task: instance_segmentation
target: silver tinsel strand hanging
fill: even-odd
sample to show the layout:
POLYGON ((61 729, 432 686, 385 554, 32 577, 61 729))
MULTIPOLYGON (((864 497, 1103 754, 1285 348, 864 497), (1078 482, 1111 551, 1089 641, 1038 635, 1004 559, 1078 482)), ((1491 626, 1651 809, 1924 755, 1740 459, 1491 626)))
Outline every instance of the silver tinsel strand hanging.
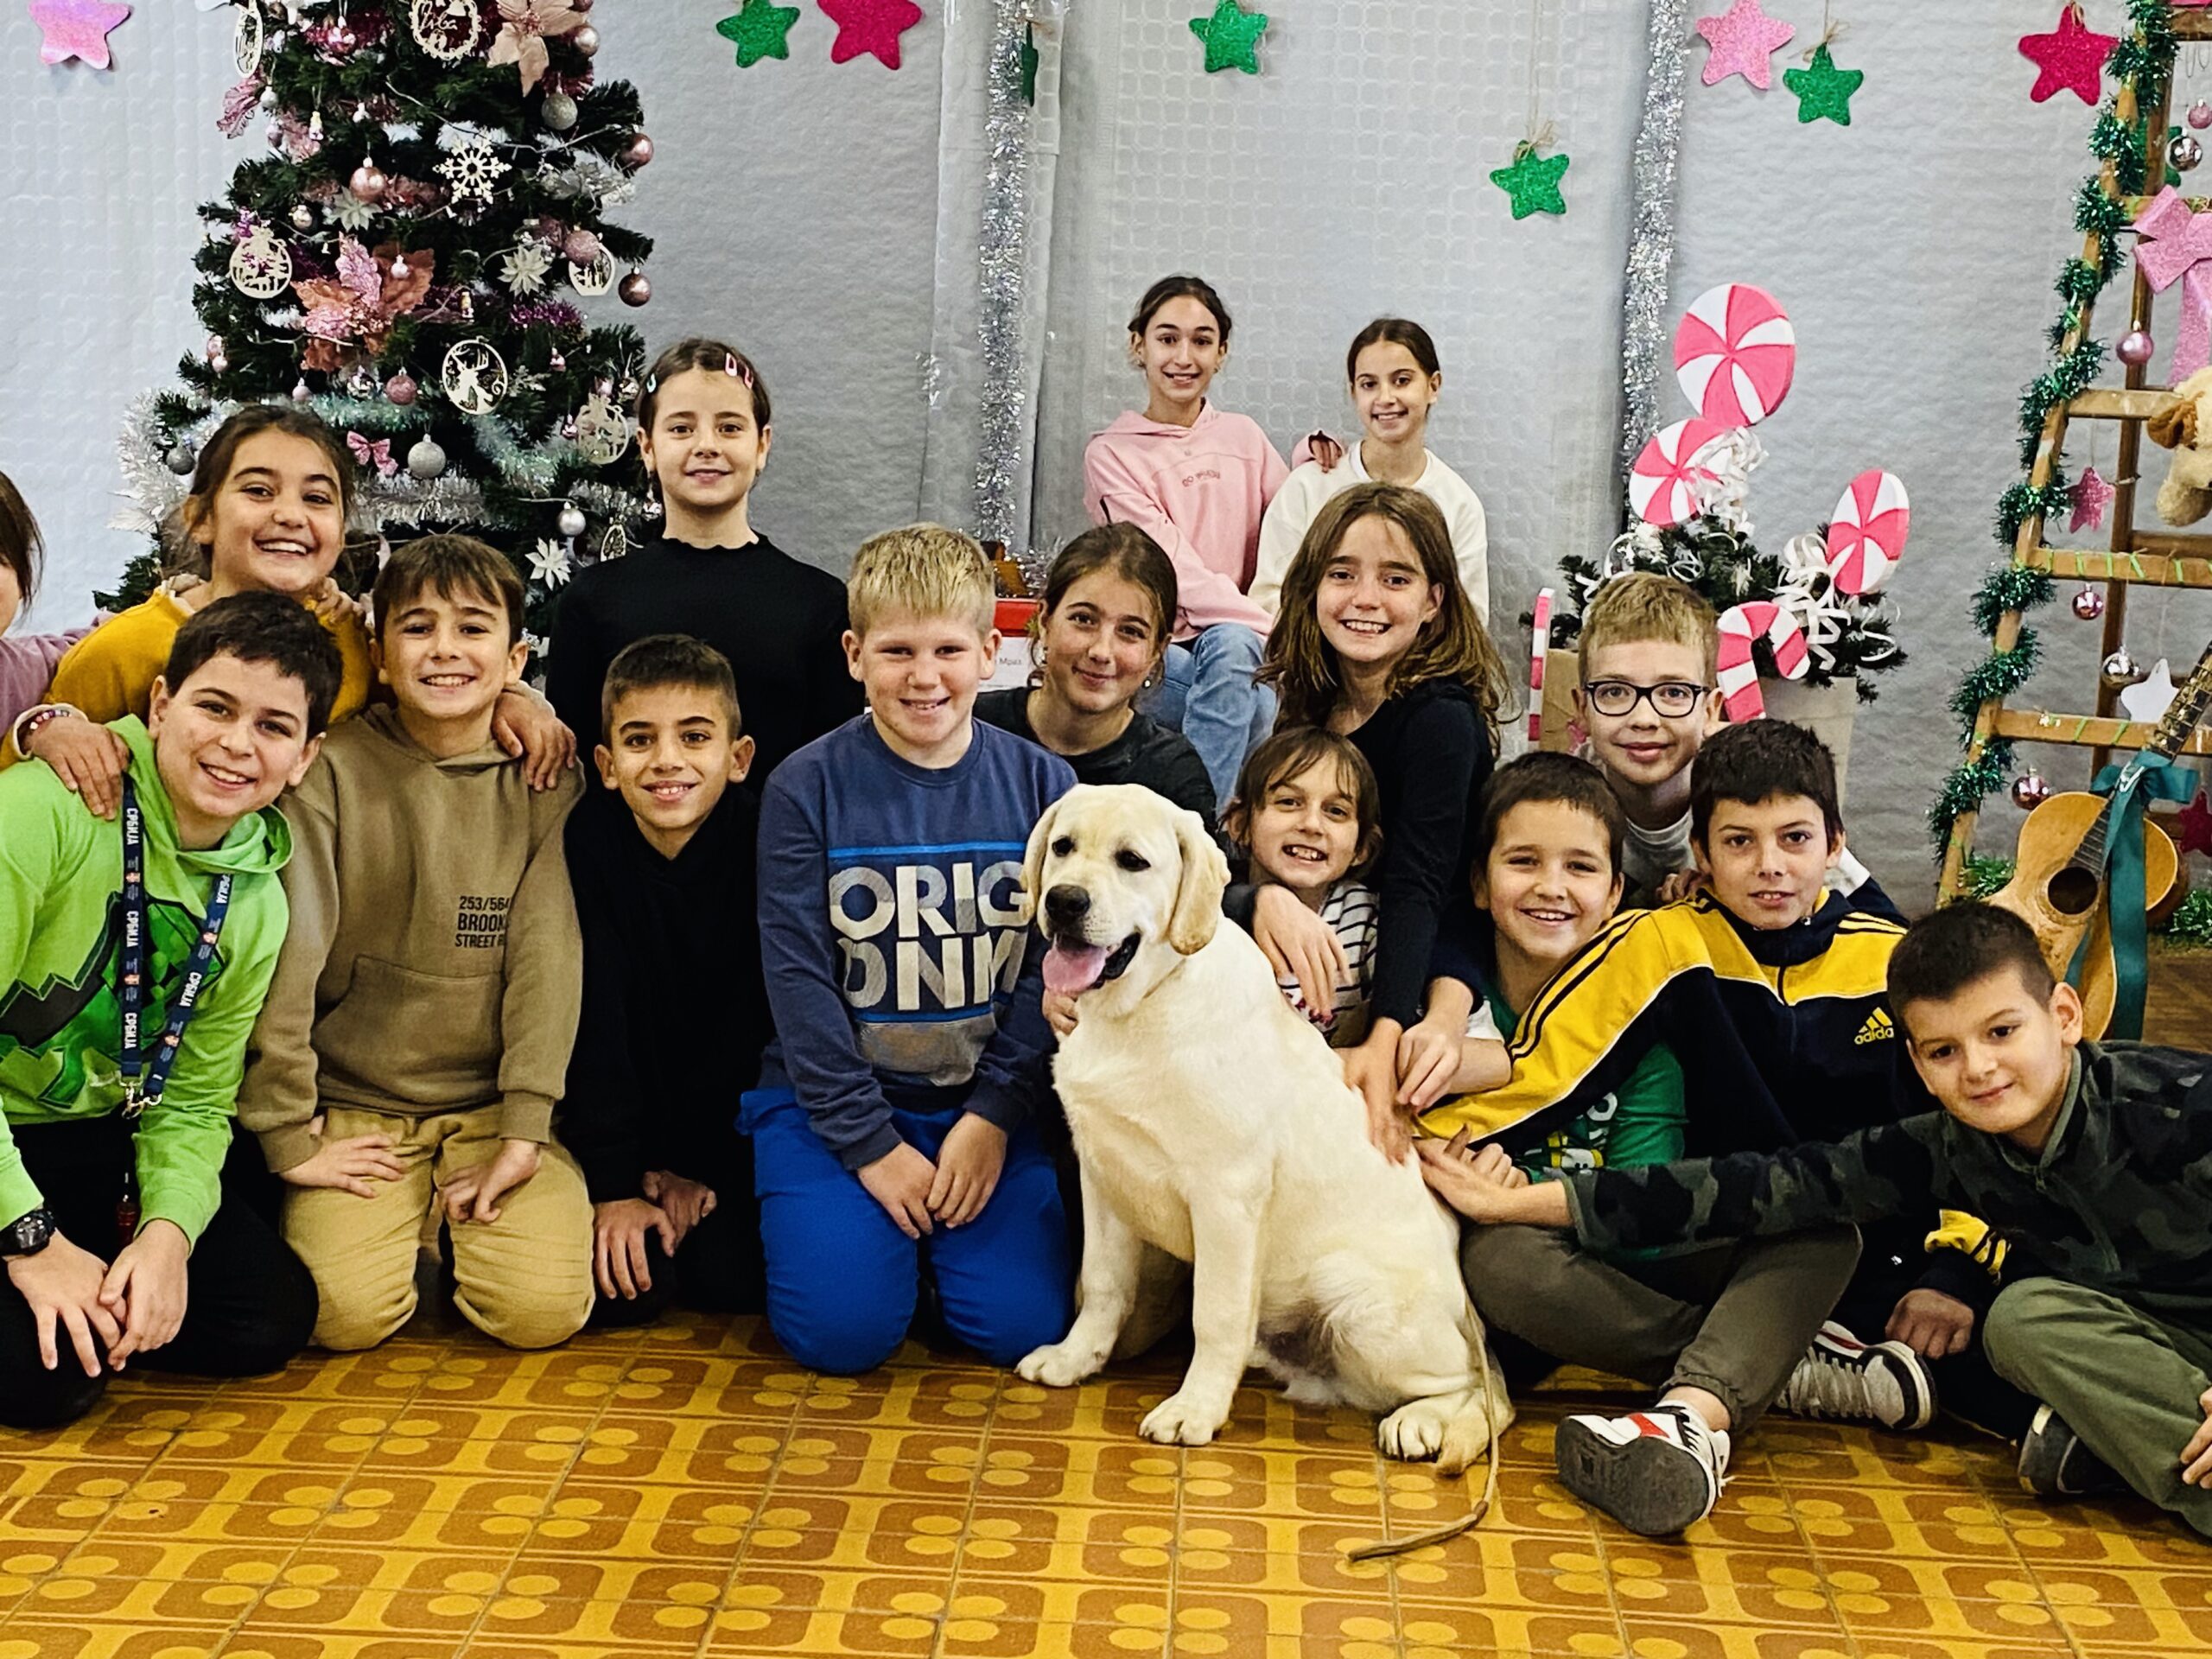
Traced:
POLYGON ((982 210, 979 254, 981 285, 979 332, 982 365, 976 518, 980 538, 998 542, 1018 557, 1025 550, 1014 518, 1026 448, 1024 321, 1027 264, 1031 111, 1023 96, 1021 57, 1029 14, 1027 0, 995 0, 986 124, 988 158, 982 210))
POLYGON ((1634 201, 1625 276, 1623 342, 1624 409, 1618 466, 1623 486, 1638 452, 1658 427, 1660 388, 1666 373, 1664 323, 1675 239, 1675 219, 1685 75, 1691 21, 1687 0, 1651 0, 1643 113, 1634 150, 1634 201))

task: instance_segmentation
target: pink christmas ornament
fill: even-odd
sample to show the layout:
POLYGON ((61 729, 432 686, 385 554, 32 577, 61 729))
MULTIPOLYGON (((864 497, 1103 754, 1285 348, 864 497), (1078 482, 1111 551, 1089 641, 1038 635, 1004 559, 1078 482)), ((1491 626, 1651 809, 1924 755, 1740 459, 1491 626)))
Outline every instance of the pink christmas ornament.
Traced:
POLYGON ((1765 711, 1754 658, 1754 642, 1764 637, 1770 646, 1778 672, 1792 681, 1804 677, 1809 665, 1809 651, 1803 635, 1790 614, 1771 601, 1753 601, 1731 607, 1721 614, 1717 622, 1716 682, 1723 695, 1726 720, 1737 724, 1764 716, 1765 711))
POLYGON ((1829 575, 1836 591, 1850 595, 1871 594, 1879 589, 1902 555, 1909 535, 1910 504, 1904 484, 1892 474, 1871 469, 1854 479, 1838 502, 1827 537, 1829 575))
POLYGON ((1555 591, 1548 587, 1541 590, 1535 601, 1533 616, 1532 656, 1529 683, 1530 690, 1528 716, 1528 736, 1533 745, 1541 740, 1548 639, 1555 591))
POLYGON ((2070 90, 2093 108, 2101 98, 2103 64, 2119 41, 2116 36, 2098 34, 2088 29, 2074 0, 2069 0, 2060 15, 2056 32, 2020 37, 2018 49, 2038 66, 2039 74, 2030 95, 2032 101, 2045 102, 2062 90, 2070 90))
POLYGON ((2147 364, 2155 352, 2155 343, 2151 334, 2139 327, 2131 330, 2117 343, 2115 353, 2124 364, 2139 367, 2147 364))
POLYGON ((830 52, 832 63, 842 63, 863 54, 873 54, 893 71, 901 67, 899 35, 923 21, 924 12, 911 0, 818 0, 822 10, 840 29, 830 52))
POLYGON ((1629 486, 1631 509, 1648 523, 1663 528, 1679 524, 1699 512, 1696 485, 1712 475, 1694 463, 1706 447, 1726 436, 1726 429, 1710 420, 1694 418, 1675 423, 1656 434, 1639 454, 1632 467, 1629 486))
POLYGON ((2116 493, 2113 486, 2092 466, 2084 470, 2074 486, 2072 509, 2069 520, 2069 531, 2078 531, 2085 528, 2103 528, 2116 493))
POLYGON ((47 65, 58 65, 74 56, 95 69, 109 69, 112 64, 106 35, 132 15, 131 5, 100 0, 31 0, 29 10, 32 20, 42 32, 41 59, 47 65))
POLYGON ((1696 19, 1695 31, 1705 38, 1711 48, 1702 77, 1704 85, 1713 86, 1732 73, 1739 73, 1762 92, 1770 87, 1770 55, 1795 37, 1794 26, 1764 16, 1758 0, 1737 0, 1726 14, 1696 19))
POLYGON ((2171 378, 2176 385, 2212 361, 2212 268, 2204 262, 2212 261, 2212 212, 2195 214, 2177 189, 2170 185, 2164 188, 2134 223, 2138 236, 2136 254, 2139 268, 2155 291, 2163 292, 2178 280, 2183 285, 2181 321, 2171 363, 2171 378))
POLYGON ((1792 383, 1796 356, 1794 329, 1787 315, 1770 293, 1749 284, 1729 283, 1709 289, 1690 305, 1675 337, 1675 365, 1682 391, 1705 418, 1732 427, 1754 424, 1771 415, 1785 398, 1792 383))

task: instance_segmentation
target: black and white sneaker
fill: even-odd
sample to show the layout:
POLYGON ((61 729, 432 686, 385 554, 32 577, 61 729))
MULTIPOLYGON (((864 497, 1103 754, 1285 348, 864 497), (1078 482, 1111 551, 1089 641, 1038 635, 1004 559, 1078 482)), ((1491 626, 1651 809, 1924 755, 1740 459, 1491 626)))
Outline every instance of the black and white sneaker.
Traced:
POLYGON ((1731 1445, 1726 1433, 1707 1428, 1703 1421, 1685 1408, 1662 1405, 1614 1419, 1592 1414, 1567 1416, 1555 1437, 1555 1459, 1561 1482, 1580 1499, 1638 1534, 1656 1538, 1677 1535, 1711 1513, 1723 1484, 1731 1445))
POLYGON ((2124 1492, 2128 1490, 2123 1478, 2097 1457, 2050 1405, 2039 1406, 2022 1443, 2017 1472, 2021 1486, 2035 1497, 2067 1498, 2124 1492))
POLYGON ((1863 1343, 1842 1324, 1825 1322, 1774 1403, 1774 1409, 1789 1414, 1821 1420, 1874 1421, 1895 1431, 1926 1427, 1936 1412, 1936 1390, 1930 1365, 1908 1345, 1901 1342, 1863 1343))

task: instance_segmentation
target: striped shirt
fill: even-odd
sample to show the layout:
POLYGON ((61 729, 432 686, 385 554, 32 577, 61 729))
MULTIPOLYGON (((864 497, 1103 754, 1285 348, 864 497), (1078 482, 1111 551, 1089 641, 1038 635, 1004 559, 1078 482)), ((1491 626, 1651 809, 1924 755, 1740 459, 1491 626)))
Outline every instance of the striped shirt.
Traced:
POLYGON ((1323 1031, 1333 1048, 1354 1047, 1365 1039, 1370 1021, 1370 998, 1379 911, 1376 892, 1363 881, 1348 878, 1333 884, 1319 912, 1338 938, 1349 967, 1336 986, 1332 1007, 1318 1015, 1306 1005, 1294 977, 1279 978, 1278 983, 1290 1005, 1323 1031))

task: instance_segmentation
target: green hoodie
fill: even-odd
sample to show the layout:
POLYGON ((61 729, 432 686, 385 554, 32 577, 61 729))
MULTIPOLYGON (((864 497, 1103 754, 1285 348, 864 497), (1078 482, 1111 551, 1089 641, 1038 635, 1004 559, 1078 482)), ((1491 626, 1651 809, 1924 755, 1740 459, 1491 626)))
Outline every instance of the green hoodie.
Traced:
MULTIPOLYGON (((115 988, 122 865, 121 827, 96 817, 42 764, 0 772, 0 1224, 36 1208, 43 1201, 15 1145, 10 1126, 98 1119, 121 1108, 120 1012, 115 988)), ((292 849, 289 827, 273 805, 239 820, 217 848, 196 852, 180 849, 172 805, 156 772, 152 740, 137 717, 111 722, 130 752, 130 771, 145 819, 150 976, 143 1024, 149 1045, 158 1039, 217 876, 237 876, 218 951, 159 1106, 144 1113, 135 1138, 142 1223, 167 1218, 194 1242, 215 1213, 247 1039, 266 991, 287 927, 287 903, 276 875, 292 849)))

